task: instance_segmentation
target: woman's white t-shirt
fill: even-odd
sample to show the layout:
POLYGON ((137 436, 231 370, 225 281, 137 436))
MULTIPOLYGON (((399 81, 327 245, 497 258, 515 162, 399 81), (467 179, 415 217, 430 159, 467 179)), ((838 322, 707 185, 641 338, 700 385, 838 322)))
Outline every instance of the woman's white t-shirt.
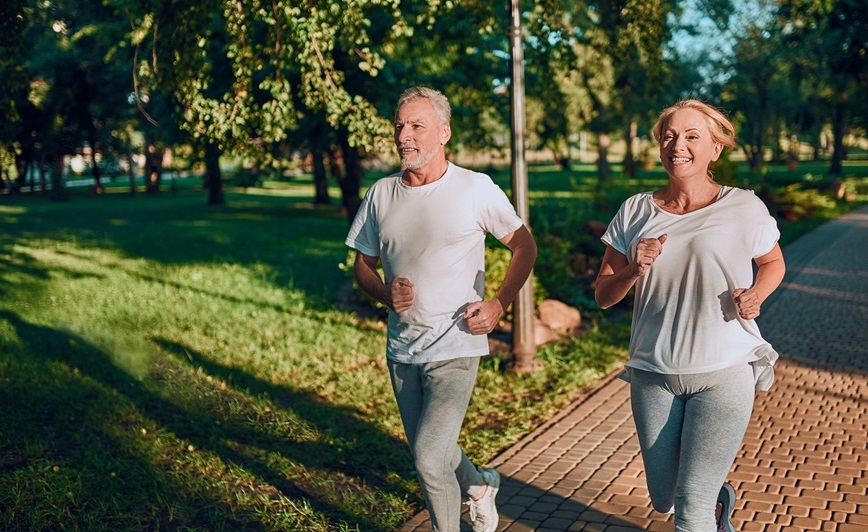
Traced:
POLYGON ((424 363, 489 354, 487 335, 473 335, 467 328, 462 314, 468 303, 483 300, 485 276, 485 237, 488 232, 500 240, 523 225, 505 193, 486 175, 450 164, 446 172, 438 181, 421 186, 407 186, 402 181, 400 173, 378 180, 367 192, 346 239, 347 245, 367 255, 380 257, 387 284, 397 277, 405 277, 413 284, 414 300, 411 308, 399 314, 389 310, 388 321, 387 358, 398 363, 424 363))
POLYGON ((750 191, 724 186, 717 200, 704 208, 684 214, 669 213, 656 204, 650 191, 626 199, 601 239, 633 262, 639 238, 656 238, 667 235, 661 254, 643 276, 637 279, 628 366, 645 371, 667 374, 690 374, 714 371, 742 363, 768 359, 775 360, 777 355, 762 337, 755 321, 740 318, 731 294, 735 289, 752 287, 754 272, 752 260, 771 251, 779 238, 776 222, 764 204, 750 191))

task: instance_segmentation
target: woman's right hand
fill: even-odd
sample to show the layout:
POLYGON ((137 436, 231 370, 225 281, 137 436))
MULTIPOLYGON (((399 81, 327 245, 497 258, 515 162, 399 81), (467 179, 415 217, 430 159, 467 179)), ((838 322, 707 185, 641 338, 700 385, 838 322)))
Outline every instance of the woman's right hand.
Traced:
POLYGON ((662 252, 663 246, 667 238, 666 233, 657 238, 643 238, 639 240, 636 251, 634 260, 630 266, 633 276, 638 277, 643 276, 662 252))

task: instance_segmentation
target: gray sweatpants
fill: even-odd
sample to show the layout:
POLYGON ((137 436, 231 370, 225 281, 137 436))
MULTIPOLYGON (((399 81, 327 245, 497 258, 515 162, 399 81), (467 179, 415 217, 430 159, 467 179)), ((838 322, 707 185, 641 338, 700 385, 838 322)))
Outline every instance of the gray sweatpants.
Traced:
POLYGON ((479 357, 471 357, 423 364, 402 364, 389 361, 388 366, 397 403, 420 483, 434 530, 440 532, 455 532, 459 531, 462 494, 477 495, 485 485, 480 469, 471 463, 457 443, 460 431, 477 377, 479 357))
POLYGON ((660 512, 671 512, 674 505, 676 532, 710 532, 716 530, 715 513, 717 497, 738 452, 751 416, 754 398, 754 380, 751 365, 744 364, 717 371, 698 374, 665 375, 630 368, 631 403, 645 468, 647 484, 653 507, 660 512))

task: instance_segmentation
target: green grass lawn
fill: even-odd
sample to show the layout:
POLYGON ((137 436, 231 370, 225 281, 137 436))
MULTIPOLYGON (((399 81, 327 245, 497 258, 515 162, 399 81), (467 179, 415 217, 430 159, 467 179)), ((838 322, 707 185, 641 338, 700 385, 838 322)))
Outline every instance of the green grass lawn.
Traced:
MULTIPOLYGON (((7 530, 56 529, 115 530, 147 529, 392 530, 423 507, 384 364, 384 324, 353 297, 351 281, 339 265, 345 261, 347 220, 334 208, 313 208, 309 177, 228 193, 226 206, 206 207, 204 192, 190 189, 133 197, 120 192, 90 197, 73 192, 67 202, 51 202, 37 196, 0 197, 0 258, 0 528, 7 530)), ((505 360, 497 355, 484 359, 461 442, 473 460, 488 462, 623 363, 628 332, 624 311, 607 320, 601 312, 585 308, 585 333, 539 350, 545 370, 519 377, 502 371, 505 360)), ((570 230, 557 220, 600 216, 594 205, 616 205, 631 190, 658 187, 662 176, 654 173, 595 192, 590 167, 572 173, 537 170, 530 177, 532 208, 561 214, 538 218, 556 231, 570 230)), ((549 281, 549 292, 569 280, 549 281)), ((507 173, 494 178, 508 185, 507 173)))

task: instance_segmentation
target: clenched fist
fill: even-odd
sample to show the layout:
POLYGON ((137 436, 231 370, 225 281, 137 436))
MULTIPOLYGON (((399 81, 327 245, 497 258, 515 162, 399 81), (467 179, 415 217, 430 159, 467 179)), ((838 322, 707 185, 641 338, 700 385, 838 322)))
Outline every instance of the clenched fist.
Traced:
POLYGON ((747 320, 754 319, 760 315, 760 310, 761 304, 759 298, 755 292, 751 288, 745 289, 741 288, 733 291, 732 296, 738 310, 740 317, 747 320))
POLYGON ((396 313, 400 313, 410 308, 412 305, 414 297, 413 288, 413 284, 407 278, 399 277, 393 280, 389 285, 389 291, 390 295, 391 307, 396 313))
POLYGON ((657 238, 643 238, 639 240, 636 251, 634 260, 630 266, 634 277, 639 277, 645 274, 663 250, 663 246, 668 236, 664 234, 657 238))

